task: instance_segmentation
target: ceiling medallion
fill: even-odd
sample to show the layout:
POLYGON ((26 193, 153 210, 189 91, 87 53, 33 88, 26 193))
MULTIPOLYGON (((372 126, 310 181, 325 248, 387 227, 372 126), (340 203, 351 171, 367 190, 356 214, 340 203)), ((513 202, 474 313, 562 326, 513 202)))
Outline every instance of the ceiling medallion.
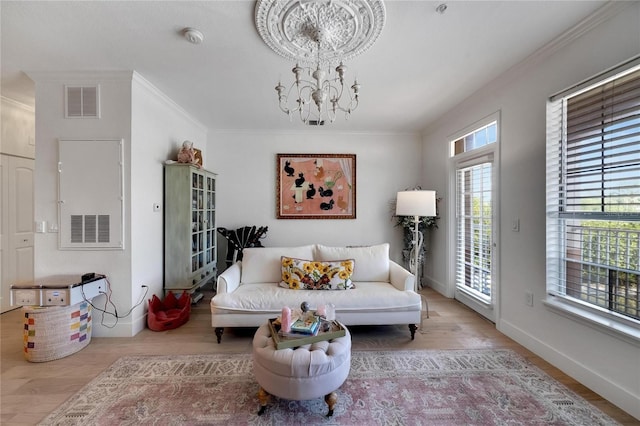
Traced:
POLYGON ((291 118, 297 113, 303 123, 321 125, 335 120, 337 112, 344 112, 346 120, 359 104, 360 85, 355 79, 351 86, 345 86, 346 67, 343 62, 360 54, 372 46, 380 34, 385 22, 385 9, 382 0, 257 0, 255 14, 256 27, 264 42, 279 55, 297 62, 292 71, 295 80, 286 88, 280 81, 275 88, 278 95, 279 108, 291 118), (313 66, 300 66, 299 62, 312 64, 313 66), (339 63, 334 71, 330 67, 339 63))
POLYGON ((382 31, 385 21, 386 11, 382 0, 257 0, 255 12, 255 21, 257 30, 266 44, 279 55, 294 61, 311 63, 318 60, 318 42, 320 49, 320 58, 322 62, 336 63, 342 60, 348 60, 362 53, 372 46, 382 31))

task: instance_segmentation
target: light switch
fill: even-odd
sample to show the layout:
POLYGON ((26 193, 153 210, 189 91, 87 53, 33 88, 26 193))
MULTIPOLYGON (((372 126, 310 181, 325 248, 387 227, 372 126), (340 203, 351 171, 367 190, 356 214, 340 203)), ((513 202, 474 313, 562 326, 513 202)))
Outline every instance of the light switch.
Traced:
POLYGON ((36 221, 35 224, 35 232, 38 233, 45 233, 46 231, 46 221, 36 221))
POLYGON ((520 229, 519 218, 516 218, 512 219, 512 225, 511 230, 514 232, 519 232, 520 229))

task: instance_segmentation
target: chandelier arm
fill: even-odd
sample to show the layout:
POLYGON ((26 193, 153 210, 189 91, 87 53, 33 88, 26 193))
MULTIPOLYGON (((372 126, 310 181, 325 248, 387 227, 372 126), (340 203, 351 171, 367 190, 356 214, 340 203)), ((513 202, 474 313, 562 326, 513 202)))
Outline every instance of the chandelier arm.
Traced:
MULTIPOLYGON (((280 94, 279 99, 279 105, 280 109, 291 117, 291 114, 296 112, 297 111, 299 107, 295 108, 289 108, 288 106, 291 93, 296 85, 295 81, 289 88, 286 95, 280 94)), ((300 97, 300 94, 298 89, 298 97, 300 97)))
POLYGON ((319 59, 315 67, 301 67, 297 64, 292 70, 294 76, 294 80, 286 91, 280 82, 276 88, 279 96, 279 108, 292 119, 293 114, 298 113, 301 121, 308 123, 313 119, 318 125, 326 121, 334 122, 339 111, 344 112, 346 120, 357 107, 359 102, 359 84, 355 80, 352 86, 345 88, 345 73, 347 68, 342 62, 333 71, 330 66, 325 69, 319 59), (303 78, 307 76, 313 79, 303 78), (297 97, 292 97, 293 93, 297 97))

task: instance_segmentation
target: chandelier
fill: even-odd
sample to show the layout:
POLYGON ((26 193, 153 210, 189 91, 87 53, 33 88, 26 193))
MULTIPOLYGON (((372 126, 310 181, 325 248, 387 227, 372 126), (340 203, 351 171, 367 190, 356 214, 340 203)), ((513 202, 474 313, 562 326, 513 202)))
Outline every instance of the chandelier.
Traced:
POLYGON ((257 0, 255 22, 259 33, 267 45, 278 54, 297 63, 292 70, 293 82, 287 87, 280 81, 275 88, 280 109, 292 119, 297 114, 303 123, 320 125, 334 121, 338 112, 343 112, 346 120, 359 104, 360 85, 355 78, 352 85, 345 82, 347 68, 344 61, 352 58, 366 50, 374 43, 381 32, 385 19, 385 9, 382 0, 257 0))
POLYGON ((335 68, 334 74, 329 66, 324 70, 319 59, 316 68, 302 67, 298 64, 291 70, 295 77, 288 89, 279 82, 275 89, 277 91, 280 109, 288 115, 291 120, 296 111, 304 124, 324 125, 326 119, 333 123, 338 111, 344 111, 346 120, 358 106, 360 86, 356 79, 350 88, 351 92, 347 89, 349 99, 344 107, 340 103, 345 93, 344 78, 347 68, 342 62, 335 68), (292 93, 295 99, 291 104, 289 103, 292 93), (309 75, 313 80, 304 79, 309 75))

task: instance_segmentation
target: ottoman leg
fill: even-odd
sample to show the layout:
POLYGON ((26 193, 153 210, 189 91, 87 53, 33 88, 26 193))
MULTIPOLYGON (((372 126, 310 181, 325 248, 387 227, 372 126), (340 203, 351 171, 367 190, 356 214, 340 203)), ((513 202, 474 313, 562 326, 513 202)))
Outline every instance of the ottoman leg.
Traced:
POLYGON ((260 408, 258 412, 258 415, 262 415, 266 409, 267 404, 269 401, 270 395, 261 387, 260 387, 257 395, 260 403, 260 408))
POLYGON ((328 394, 327 394, 324 399, 328 406, 329 410, 327 416, 327 417, 331 417, 333 415, 334 409, 335 406, 338 400, 338 397, 336 392, 332 392, 328 394))

